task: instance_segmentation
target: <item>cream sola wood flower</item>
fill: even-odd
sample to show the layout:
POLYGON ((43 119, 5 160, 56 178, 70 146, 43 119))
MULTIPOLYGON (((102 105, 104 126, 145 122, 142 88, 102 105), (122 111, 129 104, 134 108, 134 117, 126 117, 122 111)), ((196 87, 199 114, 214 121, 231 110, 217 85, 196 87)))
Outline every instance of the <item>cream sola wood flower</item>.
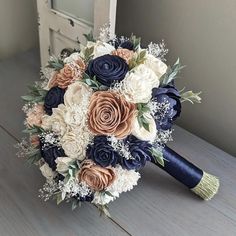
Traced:
POLYGON ((154 119, 150 113, 144 113, 143 116, 148 124, 149 125, 149 129, 148 130, 141 126, 140 125, 138 121, 138 117, 136 116, 133 121, 132 126, 132 134, 137 138, 144 141, 154 142, 157 133, 156 124, 154 119))
POLYGON ((56 175, 56 173, 51 169, 47 163, 44 163, 44 164, 39 167, 41 168, 39 168, 43 176, 49 181, 53 181, 53 180, 56 175))
POLYGON ((125 99, 130 102, 137 103, 145 103, 149 102, 152 96, 152 89, 159 86, 159 80, 158 76, 154 73, 154 71, 149 68, 145 65, 141 64, 129 71, 126 76, 119 86, 119 92, 124 95, 125 99))
POLYGON ((57 165, 56 170, 59 173, 63 175, 67 175, 67 172, 71 164, 75 162, 76 160, 76 159, 69 157, 58 157, 55 161, 57 165))
POLYGON ((145 59, 144 64, 153 71, 160 80, 161 76, 165 74, 167 70, 167 65, 162 61, 158 58, 157 58, 150 54, 147 54, 145 59))
POLYGON ((97 58, 98 57, 108 54, 109 54, 116 49, 112 46, 112 45, 105 42, 97 41, 98 42, 93 42, 89 41, 86 46, 86 47, 82 47, 82 49, 79 55, 83 58, 85 55, 85 50, 87 47, 87 49, 89 48, 93 48, 93 59, 97 58))

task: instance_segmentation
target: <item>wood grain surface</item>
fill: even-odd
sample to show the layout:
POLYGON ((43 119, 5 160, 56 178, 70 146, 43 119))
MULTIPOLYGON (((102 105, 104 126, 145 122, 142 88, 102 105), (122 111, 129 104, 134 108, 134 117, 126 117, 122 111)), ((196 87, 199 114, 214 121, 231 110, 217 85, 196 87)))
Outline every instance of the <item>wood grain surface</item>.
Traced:
POLYGON ((196 196, 171 177, 150 163, 141 172, 142 178, 132 192, 122 194, 120 198, 110 204, 110 211, 112 219, 101 218, 96 208, 87 204, 72 212, 68 204, 57 205, 53 202, 43 202, 37 197, 38 191, 44 181, 37 167, 30 167, 22 160, 16 157, 13 145, 22 137, 23 121, 23 115, 21 111, 22 103, 19 97, 26 92, 26 85, 38 79, 39 69, 39 60, 37 51, 33 50, 6 61, 0 61, 0 84, 1 88, 0 99, 0 201, 0 236, 39 236, 57 235, 61 236, 80 235, 119 235, 152 236, 157 235, 198 236, 232 236, 236 235, 236 159, 210 144, 179 127, 175 127, 175 141, 170 143, 170 147, 208 172, 216 175, 220 178, 221 184, 219 193, 211 201, 205 202, 196 196))

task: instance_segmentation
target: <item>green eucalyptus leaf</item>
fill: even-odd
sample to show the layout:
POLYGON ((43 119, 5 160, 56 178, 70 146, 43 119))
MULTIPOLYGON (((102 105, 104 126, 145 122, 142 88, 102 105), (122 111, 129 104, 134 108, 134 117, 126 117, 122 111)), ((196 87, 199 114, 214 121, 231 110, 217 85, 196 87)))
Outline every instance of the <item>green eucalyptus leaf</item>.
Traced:
POLYGON ((34 97, 30 95, 24 95, 26 96, 21 96, 21 97, 24 101, 28 101, 29 102, 35 99, 34 98, 34 97))
POLYGON ((201 103, 201 97, 199 95, 202 93, 200 92, 195 93, 192 91, 188 91, 181 93, 181 102, 183 102, 187 101, 193 104, 196 103, 201 103))
POLYGON ((80 204, 81 202, 75 199, 75 200, 72 201, 72 211, 75 210, 79 205, 80 207, 80 204))
POLYGON ((115 197, 108 191, 105 191, 104 193, 109 196, 111 197, 115 197))
POLYGON ((149 123, 147 123, 143 122, 142 125, 148 132, 150 132, 149 123))
POLYGON ((87 34, 83 34, 83 36, 87 39, 85 40, 94 42, 96 41, 93 36, 93 31, 91 31, 87 34))
POLYGON ((61 191, 60 193, 57 193, 56 196, 56 202, 58 206, 63 200, 61 191))
POLYGON ((166 73, 160 78, 160 82, 162 86, 164 86, 170 84, 171 82, 177 78, 177 74, 186 66, 182 66, 180 63, 179 59, 177 59, 177 60, 173 66, 171 68, 170 65, 167 69, 166 73))
POLYGON ((152 148, 151 151, 152 155, 154 159, 155 163, 157 163, 164 167, 164 162, 163 153, 160 151, 154 148, 152 148))
POLYGON ((50 68, 57 70, 57 71, 61 70, 64 66, 64 63, 61 59, 54 57, 52 59, 48 61, 48 65, 45 67, 50 68))
POLYGON ((130 38, 130 39, 134 46, 134 49, 137 50, 140 46, 141 42, 141 38, 140 37, 136 37, 136 36, 132 34, 130 38))

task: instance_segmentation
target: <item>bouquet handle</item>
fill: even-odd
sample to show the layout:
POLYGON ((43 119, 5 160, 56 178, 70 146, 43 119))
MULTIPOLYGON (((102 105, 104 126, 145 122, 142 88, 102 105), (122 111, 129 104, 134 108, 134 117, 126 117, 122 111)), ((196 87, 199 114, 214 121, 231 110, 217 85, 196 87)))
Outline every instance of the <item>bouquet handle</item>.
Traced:
POLYGON ((168 147, 166 145, 163 149, 164 167, 152 160, 153 163, 165 171, 187 187, 193 192, 205 200, 209 200, 214 197, 214 195, 218 192, 219 186, 219 179, 216 177, 204 171, 168 147))

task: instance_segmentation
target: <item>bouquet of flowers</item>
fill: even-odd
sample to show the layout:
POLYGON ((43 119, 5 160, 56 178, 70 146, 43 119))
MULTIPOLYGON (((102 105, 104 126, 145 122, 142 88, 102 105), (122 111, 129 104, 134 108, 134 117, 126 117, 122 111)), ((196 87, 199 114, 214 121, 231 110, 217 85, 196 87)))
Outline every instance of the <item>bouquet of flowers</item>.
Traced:
POLYGON ((97 40, 92 39, 91 34, 85 35, 88 41, 86 46, 81 46, 79 50, 64 50, 60 56, 51 58, 41 77, 40 81, 29 87, 29 94, 21 97, 26 103, 23 108, 26 116, 24 132, 29 133, 29 140, 24 139, 19 145, 20 149, 19 155, 26 157, 29 162, 37 165, 47 181, 39 192, 40 197, 46 200, 54 197, 59 205, 62 201, 71 202, 73 209, 85 201, 90 202, 107 214, 107 204, 119 197, 122 192, 130 191, 137 183, 140 177, 139 170, 144 167, 147 162, 152 162, 170 174, 204 199, 210 199, 217 191, 219 184, 218 179, 195 166, 166 146, 167 141, 172 140, 172 124, 181 113, 181 102, 188 101, 192 103, 201 101, 198 93, 179 91, 175 85, 175 80, 182 67, 178 59, 172 67, 165 65, 165 56, 167 52, 164 43, 150 43, 147 48, 141 48, 140 39, 133 35, 129 38, 123 37, 112 39, 103 31, 97 40))

